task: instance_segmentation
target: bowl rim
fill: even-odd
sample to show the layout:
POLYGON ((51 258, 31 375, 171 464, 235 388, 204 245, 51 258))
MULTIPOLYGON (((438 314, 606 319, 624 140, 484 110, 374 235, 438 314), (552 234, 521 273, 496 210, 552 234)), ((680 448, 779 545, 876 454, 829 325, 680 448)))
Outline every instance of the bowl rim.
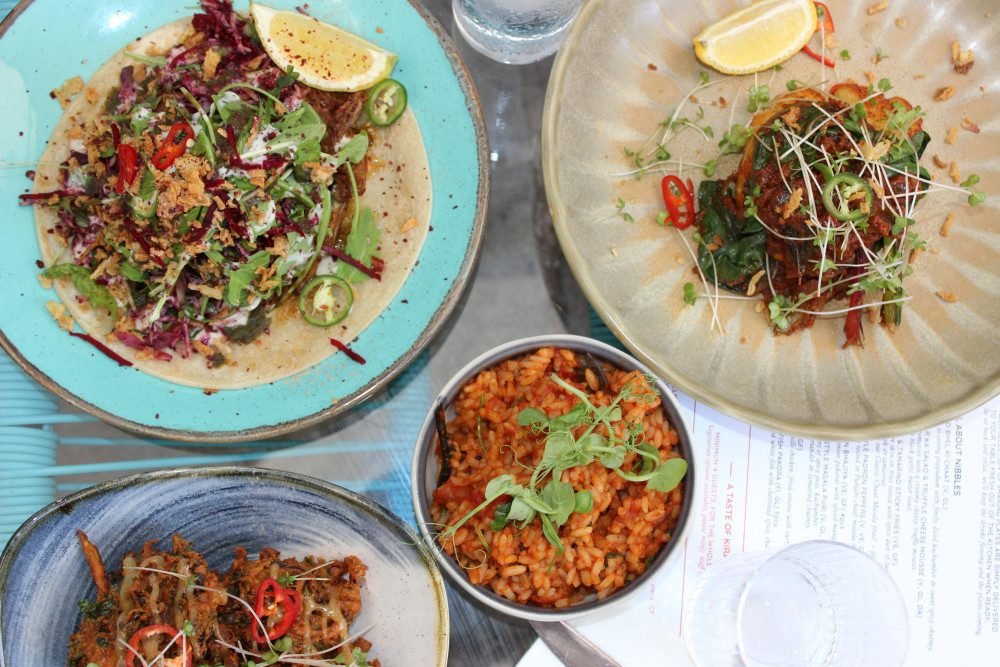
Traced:
POLYGON ((507 616, 530 621, 561 622, 580 618, 618 607, 633 597, 658 578, 682 554, 700 492, 699 485, 693 482, 697 467, 692 431, 679 402, 664 379, 646 365, 629 354, 596 339, 572 334, 551 334, 522 338, 499 345, 480 354, 454 374, 434 399, 418 435, 411 467, 411 492, 418 529, 423 540, 449 581, 466 594, 495 611, 507 616), (464 385, 485 368, 544 347, 555 347, 590 353, 604 361, 625 368, 634 368, 652 377, 660 395, 662 409, 680 438, 677 447, 689 465, 683 481, 685 491, 677 524, 670 540, 660 548, 651 564, 642 575, 602 600, 596 600, 562 609, 535 607, 513 602, 482 586, 472 585, 464 571, 452 559, 437 548, 430 530, 431 520, 428 501, 430 489, 426 479, 427 466, 431 460, 432 445, 436 440, 436 414, 439 408, 447 408, 464 385))
POLYGON ((438 599, 439 619, 436 639, 440 665, 447 665, 450 639, 450 614, 445 585, 436 559, 411 525, 372 499, 333 483, 298 473, 268 468, 236 466, 188 466, 176 468, 147 471, 102 482, 86 488, 51 503, 30 516, 14 533, 0 554, 0 667, 6 662, 2 626, 4 592, 7 588, 7 579, 21 549, 34 530, 53 514, 70 512, 76 503, 97 498, 131 486, 194 478, 246 478, 296 488, 356 505, 394 530, 408 536, 408 543, 416 549, 421 562, 425 566, 438 599))

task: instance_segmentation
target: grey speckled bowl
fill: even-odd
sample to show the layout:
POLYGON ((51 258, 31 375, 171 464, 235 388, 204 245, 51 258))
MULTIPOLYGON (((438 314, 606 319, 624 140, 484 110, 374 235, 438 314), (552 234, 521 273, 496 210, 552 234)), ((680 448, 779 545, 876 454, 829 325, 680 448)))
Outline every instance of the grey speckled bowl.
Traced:
POLYGON ((304 476, 271 470, 228 467, 209 467, 145 473, 97 485, 55 503, 38 512, 16 532, 0 558, 0 662, 9 667, 48 667, 66 664, 68 639, 81 618, 75 602, 94 597, 96 591, 75 534, 81 528, 99 549, 109 570, 116 569, 124 552, 141 548, 145 541, 156 538, 166 541, 177 532, 193 542, 212 568, 225 569, 232 563, 234 546, 245 546, 250 555, 270 546, 289 556, 338 558, 355 554, 369 567, 362 593, 362 612, 351 627, 358 630, 373 626, 364 636, 373 642, 372 656, 380 659, 383 665, 445 665, 447 661, 449 622, 443 581, 432 557, 407 524, 370 500, 339 487, 304 476))
POLYGON ((565 621, 606 610, 627 600, 657 578, 671 561, 682 553, 681 544, 689 526, 699 487, 689 426, 670 387, 646 366, 618 349, 592 339, 571 335, 547 335, 516 340, 490 350, 473 360, 456 374, 441 391, 433 403, 420 432, 412 463, 411 489, 418 526, 427 544, 435 545, 430 529, 431 519, 429 506, 440 466, 437 450, 436 411, 442 407, 447 414, 460 389, 481 371, 504 361, 549 346, 569 349, 578 353, 588 352, 599 360, 626 370, 637 369, 654 377, 666 418, 677 432, 679 439, 677 447, 689 465, 683 481, 684 497, 680 515, 671 540, 661 548, 646 571, 634 581, 600 601, 595 600, 565 609, 544 608, 515 603, 484 587, 470 584, 466 572, 451 558, 435 547, 434 553, 442 569, 454 585, 479 602, 503 614, 532 621, 553 622, 565 621))

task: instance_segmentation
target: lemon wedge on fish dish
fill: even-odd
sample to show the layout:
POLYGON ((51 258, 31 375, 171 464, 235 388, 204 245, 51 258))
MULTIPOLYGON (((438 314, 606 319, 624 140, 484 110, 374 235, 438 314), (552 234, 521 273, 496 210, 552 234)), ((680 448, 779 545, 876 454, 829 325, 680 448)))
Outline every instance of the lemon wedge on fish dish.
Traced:
POLYGON ((817 25, 817 13, 812 0, 759 0, 752 4, 727 16, 708 27, 694 39, 695 53, 702 62, 726 74, 740 75, 761 71, 783 62, 803 48, 814 33, 817 25))
POLYGON ((284 70, 291 66, 299 75, 300 82, 320 90, 354 92, 369 88, 390 75, 397 59, 395 54, 338 27, 290 10, 277 10, 251 1, 250 12, 264 48, 274 63, 284 70))

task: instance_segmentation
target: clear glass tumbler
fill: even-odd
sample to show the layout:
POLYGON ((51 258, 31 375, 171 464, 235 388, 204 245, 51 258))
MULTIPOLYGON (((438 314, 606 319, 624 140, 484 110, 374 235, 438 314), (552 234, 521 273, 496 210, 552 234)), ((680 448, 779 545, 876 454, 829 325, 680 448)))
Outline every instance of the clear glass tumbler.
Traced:
POLYGON ((457 27, 465 39, 478 51, 497 61, 513 64, 522 64, 534 62, 554 53, 558 48, 564 35, 583 0, 452 0, 453 13, 457 27))
POLYGON ((810 541, 754 556, 734 556, 709 569, 699 582, 686 609, 684 633, 689 652, 700 667, 811 667, 845 665, 875 665, 893 667, 903 664, 908 645, 908 616, 900 591, 888 573, 868 555, 848 545, 829 541, 810 541))

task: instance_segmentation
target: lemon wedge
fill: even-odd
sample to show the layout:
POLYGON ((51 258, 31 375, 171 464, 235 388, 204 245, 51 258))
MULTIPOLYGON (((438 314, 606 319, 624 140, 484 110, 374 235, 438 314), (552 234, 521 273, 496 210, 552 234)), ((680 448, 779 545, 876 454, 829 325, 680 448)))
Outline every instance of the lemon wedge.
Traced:
POLYGON ((251 1, 250 12, 264 48, 275 64, 284 70, 291 66, 299 75, 299 82, 321 90, 355 92, 369 88, 390 75, 397 59, 395 54, 338 27, 290 10, 277 10, 251 1))
POLYGON ((814 33, 817 25, 817 13, 812 0, 759 0, 754 3, 729 15, 709 26, 694 39, 695 53, 702 62, 726 74, 740 75, 761 71, 785 61, 800 50, 814 33))

